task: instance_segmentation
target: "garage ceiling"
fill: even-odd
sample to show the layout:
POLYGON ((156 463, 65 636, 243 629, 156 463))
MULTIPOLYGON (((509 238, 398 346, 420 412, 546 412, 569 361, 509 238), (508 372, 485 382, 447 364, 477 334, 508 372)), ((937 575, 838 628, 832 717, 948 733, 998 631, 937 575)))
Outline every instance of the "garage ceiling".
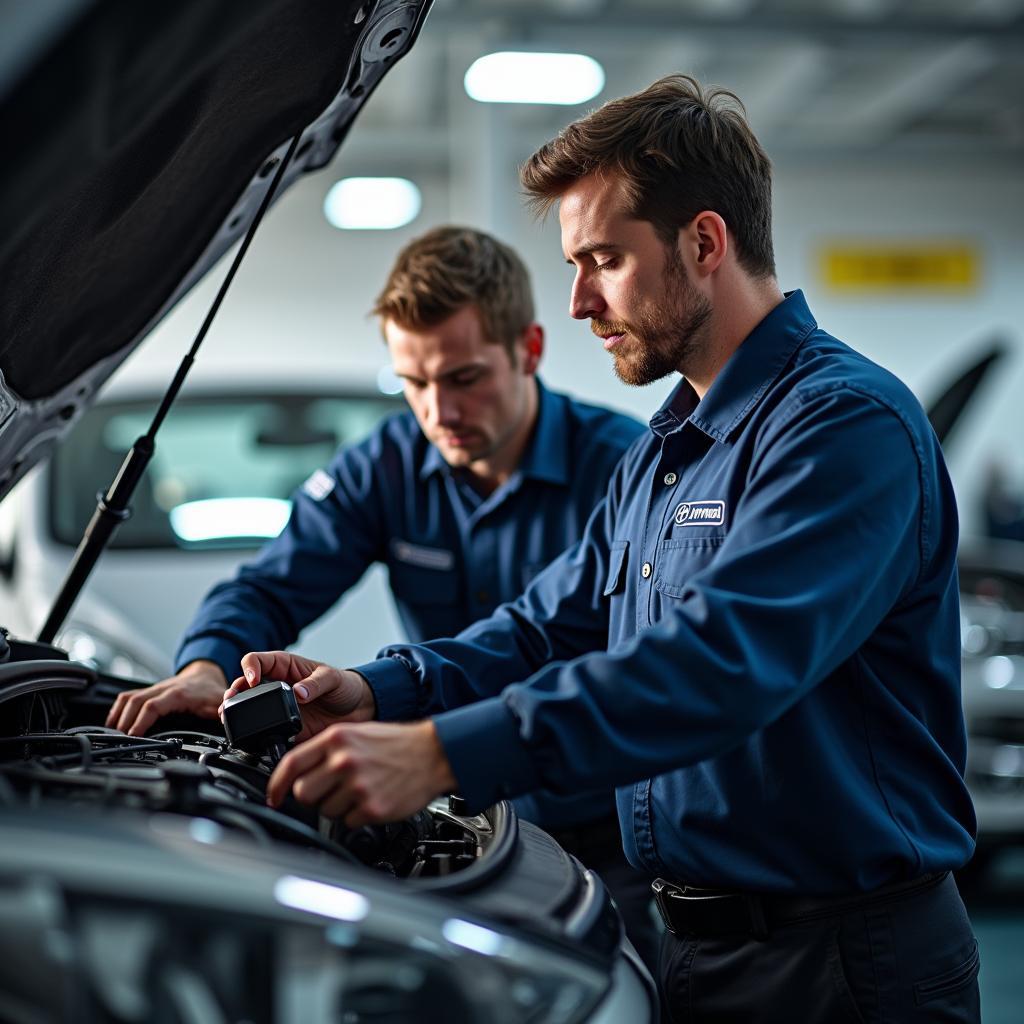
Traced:
MULTIPOLYGON (((393 71, 363 115, 346 156, 357 163, 373 154, 375 164, 393 154, 406 162, 448 164, 460 150, 453 142, 475 105, 462 91, 462 76, 473 58, 496 49, 565 49, 588 53, 604 65, 608 84, 595 103, 642 88, 657 76, 674 70, 694 73, 704 82, 729 86, 744 100, 753 126, 773 156, 967 157, 990 161, 1024 156, 1024 0, 667 0, 437 0, 414 52, 393 71)), ((587 107, 514 107, 493 112, 512 151, 533 147, 587 107)))

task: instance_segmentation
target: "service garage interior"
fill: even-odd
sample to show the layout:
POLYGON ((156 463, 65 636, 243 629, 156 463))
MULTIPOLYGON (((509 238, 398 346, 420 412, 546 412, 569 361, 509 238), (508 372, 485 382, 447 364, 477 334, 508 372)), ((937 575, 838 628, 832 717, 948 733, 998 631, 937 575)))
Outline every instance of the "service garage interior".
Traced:
MULTIPOLYGON (((127 1, 0 2, 0 115, 9 161, 27 144, 33 180, 7 170, 0 247, 6 335, 0 347, 0 619, 0 815, 3 1020, 658 1021, 653 983, 637 955, 622 956, 615 910, 575 860, 506 808, 471 814, 456 795, 401 823, 357 839, 308 816, 289 828, 264 807, 242 814, 299 730, 299 713, 284 683, 280 728, 239 716, 225 739, 177 723, 147 748, 116 745, 99 709, 124 688, 172 676, 178 644, 204 594, 286 527, 297 485, 311 493, 335 447, 360 441, 407 405, 373 305, 400 249, 441 224, 472 226, 512 246, 529 269, 543 340, 543 385, 647 422, 680 381, 678 373, 639 388, 622 383, 587 319, 568 315, 575 271, 563 254, 557 210, 538 218, 526 201, 519 169, 544 142, 600 105, 676 73, 734 92, 772 165, 772 225, 778 287, 801 290, 820 325, 908 385, 940 439, 959 515, 960 681, 967 751, 962 771, 977 820, 976 854, 954 874, 979 945, 981 1007, 987 1024, 1020 1024, 1024 1011, 1024 431, 1024 0, 439 0, 314 3, 300 28, 293 2, 190 4, 148 15, 127 1), (129 518, 111 512, 106 548, 58 617, 52 612, 85 528, 131 447, 157 416, 162 422, 129 518), (114 151, 148 120, 150 106, 164 112, 165 165, 128 164, 114 151), (56 992, 18 962, 17 923, 32 922, 24 949, 67 972, 56 992), (99 108, 109 100, 96 81, 134 88, 139 103, 120 101, 98 120, 68 97, 76 82, 99 108), (165 416, 156 412, 190 349, 196 357, 165 416), (56 773, 83 779, 122 758, 92 796, 56 773), (231 881, 227 858, 262 850, 249 875, 231 881), (114 167, 137 191, 113 201, 103 183, 114 167), (200 935, 172 921, 174 900, 195 908, 200 935), (198 79, 182 50, 202 39, 206 71, 198 79), (62 801, 74 804, 71 822, 32 821, 62 801), (138 886, 127 904, 110 895, 120 872, 138 886), (178 225, 179 249, 142 263, 178 225), (137 54, 162 63, 155 96, 137 54), (177 132, 207 140, 199 156, 171 140, 177 132), (242 994, 247 978, 277 979, 260 997, 242 994), (204 785, 226 793, 217 814, 205 811, 204 785), (329 37, 341 58, 316 61, 317 43, 329 37), (273 37, 305 71, 271 56, 273 37), (215 135, 245 137, 235 158, 215 135), (161 904, 155 880, 164 877, 176 895, 161 904), (190 94, 201 116, 183 117, 190 94)), ((333 665, 360 666, 406 634, 379 563, 301 635, 295 651, 333 665)), ((446 553, 422 549, 419 570, 446 553)))

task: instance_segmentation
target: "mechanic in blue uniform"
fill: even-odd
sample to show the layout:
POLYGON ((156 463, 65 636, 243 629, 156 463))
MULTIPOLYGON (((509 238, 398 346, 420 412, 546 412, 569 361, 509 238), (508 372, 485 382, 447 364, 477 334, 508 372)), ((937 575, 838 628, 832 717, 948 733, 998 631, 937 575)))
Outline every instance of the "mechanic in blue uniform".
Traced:
MULTIPOLYGON (((408 637, 416 641, 453 635, 518 595, 541 568, 578 539, 619 458, 644 427, 628 417, 546 390, 536 376, 545 336, 536 321, 528 271, 513 250, 483 232, 442 226, 413 241, 400 253, 375 306, 389 351, 412 411, 390 417, 363 442, 340 449, 329 466, 314 473, 295 494, 293 513, 283 532, 231 580, 212 588, 188 628, 176 658, 176 676, 151 687, 120 694, 107 723, 139 736, 170 711, 215 718, 228 681, 238 674, 241 655, 255 648, 285 647, 326 611, 377 561, 387 564, 393 596, 408 637)), ((611 788, 599 793, 528 794, 515 801, 520 814, 550 831, 569 850, 600 873, 616 897, 637 950, 654 959, 656 941, 648 879, 624 862, 611 788)))
MULTIPOLYGON (((267 789, 272 803, 290 791, 354 823, 402 818, 454 786, 473 808, 541 786, 563 791, 615 785, 627 858, 651 875, 666 927, 660 967, 662 990, 672 1020, 702 1022, 979 1021, 978 947, 950 872, 972 856, 976 818, 964 783, 965 731, 960 700, 956 509, 939 446, 920 405, 897 379, 819 328, 800 291, 783 295, 776 280, 771 235, 771 167, 733 95, 672 75, 573 124, 535 154, 522 170, 525 187, 541 210, 558 203, 564 254, 574 270, 570 314, 589 319, 624 382, 641 385, 679 371, 683 378, 620 464, 580 543, 542 572, 522 596, 453 639, 388 647, 377 661, 350 671, 317 666, 303 711, 320 714, 317 733, 282 759, 267 789)), ((287 654, 247 654, 232 693, 260 679, 300 672, 287 654)))

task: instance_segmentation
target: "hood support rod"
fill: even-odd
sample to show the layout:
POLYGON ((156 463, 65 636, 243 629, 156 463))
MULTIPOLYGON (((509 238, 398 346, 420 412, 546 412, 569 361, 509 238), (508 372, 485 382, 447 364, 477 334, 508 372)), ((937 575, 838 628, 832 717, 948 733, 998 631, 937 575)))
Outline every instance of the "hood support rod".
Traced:
POLYGON ((156 413, 147 433, 138 438, 127 455, 106 493, 100 492, 97 497, 97 507, 85 531, 54 603, 37 639, 44 643, 52 643, 89 577, 95 565, 117 527, 131 516, 130 500, 155 451, 155 436, 178 394, 252 240, 294 155, 301 135, 301 131, 294 136, 254 217, 189 352, 185 355, 156 413))

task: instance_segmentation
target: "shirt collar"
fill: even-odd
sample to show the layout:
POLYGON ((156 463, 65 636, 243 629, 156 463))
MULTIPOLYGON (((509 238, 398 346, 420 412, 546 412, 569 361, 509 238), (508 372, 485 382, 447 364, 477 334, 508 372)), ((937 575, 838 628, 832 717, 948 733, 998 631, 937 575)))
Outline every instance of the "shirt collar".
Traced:
POLYGON ((684 378, 651 420, 650 427, 658 436, 664 436, 688 419, 696 426, 715 440, 726 441, 777 378, 794 353, 817 326, 801 290, 785 293, 785 299, 761 321, 735 351, 700 402, 691 386, 684 378))
MULTIPOLYGON (((544 480, 558 484, 569 484, 570 455, 569 448, 571 437, 568 402, 565 396, 550 392, 542 384, 539 377, 535 377, 538 391, 538 409, 537 420, 533 433, 514 476, 544 480)), ((420 480, 426 479, 435 472, 451 470, 438 449, 432 443, 428 447, 419 472, 420 480)))

